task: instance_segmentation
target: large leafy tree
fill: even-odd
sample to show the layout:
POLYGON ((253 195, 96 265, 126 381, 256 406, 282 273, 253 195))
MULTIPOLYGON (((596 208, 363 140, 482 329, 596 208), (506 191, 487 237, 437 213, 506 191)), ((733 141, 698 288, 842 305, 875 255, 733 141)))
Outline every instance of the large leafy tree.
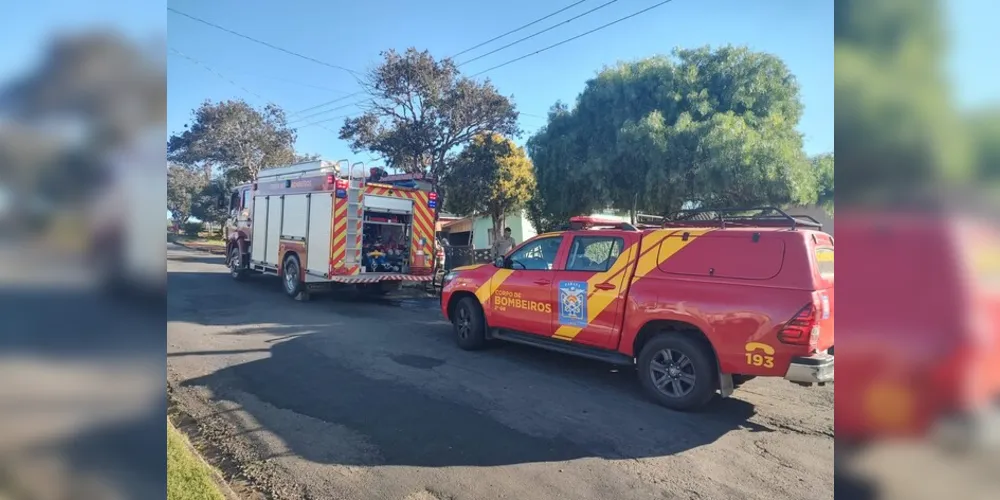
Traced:
POLYGON ((802 149, 802 137, 795 129, 802 112, 797 83, 780 58, 741 47, 728 46, 715 49, 674 50, 672 57, 654 57, 606 68, 588 82, 573 108, 558 104, 550 113, 548 125, 528 141, 538 178, 538 193, 546 215, 558 218, 600 208, 660 213, 680 208, 685 201, 698 202, 705 206, 799 203, 815 202, 815 180, 802 149))
POLYGON ((588 172, 593 165, 586 163, 585 150, 579 143, 587 134, 576 127, 576 122, 564 103, 558 102, 549 110, 548 125, 541 135, 537 135, 528 141, 528 150, 535 166, 536 188, 527 205, 528 215, 535 229, 540 232, 551 231, 565 224, 570 216, 593 212, 606 207, 606 197, 599 192, 594 181, 588 172), (546 167, 537 168, 540 164, 546 167))
POLYGON ((448 175, 443 181, 449 196, 449 210, 459 215, 487 215, 491 217, 495 235, 501 234, 506 215, 525 206, 535 189, 535 179, 532 165, 523 148, 519 147, 510 139, 494 133, 485 133, 474 137, 472 141, 455 159, 448 175))
POLYGON ((193 207, 197 198, 208 183, 208 178, 204 172, 186 165, 170 163, 167 168, 167 208, 176 224, 185 224, 193 214, 193 207))
POLYGON ((207 101, 193 112, 193 120, 184 132, 170 137, 168 143, 168 160, 187 165, 197 165, 206 169, 219 168, 230 183, 245 182, 254 179, 262 169, 294 163, 298 158, 294 149, 296 134, 294 130, 288 127, 284 110, 270 103, 261 109, 255 109, 243 100, 230 100, 216 103, 207 101))
POLYGON ((348 141, 355 152, 365 150, 382 155, 388 166, 405 172, 426 174, 434 184, 446 177, 449 155, 481 133, 490 132, 511 136, 518 134, 517 113, 511 99, 500 94, 490 81, 478 82, 461 75, 451 59, 436 60, 427 52, 410 48, 401 54, 393 50, 382 53, 383 61, 366 75, 363 83, 369 97, 365 112, 359 116, 346 119, 340 131, 340 138, 348 141))

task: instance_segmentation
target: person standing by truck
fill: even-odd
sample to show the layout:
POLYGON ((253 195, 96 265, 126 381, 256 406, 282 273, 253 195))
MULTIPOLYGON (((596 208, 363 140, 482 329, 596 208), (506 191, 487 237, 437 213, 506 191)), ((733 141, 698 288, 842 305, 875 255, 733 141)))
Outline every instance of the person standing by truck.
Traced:
POLYGON ((493 248, 494 258, 505 256, 516 244, 511 235, 512 231, 510 227, 504 228, 503 237, 498 237, 494 243, 493 248))

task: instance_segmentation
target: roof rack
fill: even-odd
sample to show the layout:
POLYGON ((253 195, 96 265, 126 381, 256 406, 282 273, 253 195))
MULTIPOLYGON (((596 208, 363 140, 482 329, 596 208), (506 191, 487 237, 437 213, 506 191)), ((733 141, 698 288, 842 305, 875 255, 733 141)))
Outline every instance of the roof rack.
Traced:
POLYGON ((805 215, 790 215, 777 207, 756 207, 754 208, 699 209, 681 210, 663 218, 663 227, 676 226, 705 225, 706 222, 714 222, 724 229, 729 225, 743 227, 788 227, 793 230, 799 227, 821 230, 823 225, 813 217, 805 215))

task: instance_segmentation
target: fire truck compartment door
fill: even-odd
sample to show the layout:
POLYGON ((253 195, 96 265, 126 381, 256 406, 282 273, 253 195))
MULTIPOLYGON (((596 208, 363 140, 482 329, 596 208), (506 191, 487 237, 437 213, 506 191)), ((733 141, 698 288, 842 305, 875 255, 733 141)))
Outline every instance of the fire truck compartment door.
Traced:
POLYGON ((413 201, 408 199, 389 197, 367 195, 363 197, 363 205, 366 210, 393 213, 412 213, 413 209, 413 201))

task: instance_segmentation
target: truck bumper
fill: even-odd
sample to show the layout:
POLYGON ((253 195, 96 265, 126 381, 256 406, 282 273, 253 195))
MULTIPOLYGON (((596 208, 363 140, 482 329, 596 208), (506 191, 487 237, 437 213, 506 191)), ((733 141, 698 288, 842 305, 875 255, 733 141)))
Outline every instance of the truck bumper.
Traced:
POLYGON ((789 381, 801 385, 823 384, 834 381, 834 357, 830 349, 826 352, 814 354, 810 356, 793 358, 784 378, 789 381))

